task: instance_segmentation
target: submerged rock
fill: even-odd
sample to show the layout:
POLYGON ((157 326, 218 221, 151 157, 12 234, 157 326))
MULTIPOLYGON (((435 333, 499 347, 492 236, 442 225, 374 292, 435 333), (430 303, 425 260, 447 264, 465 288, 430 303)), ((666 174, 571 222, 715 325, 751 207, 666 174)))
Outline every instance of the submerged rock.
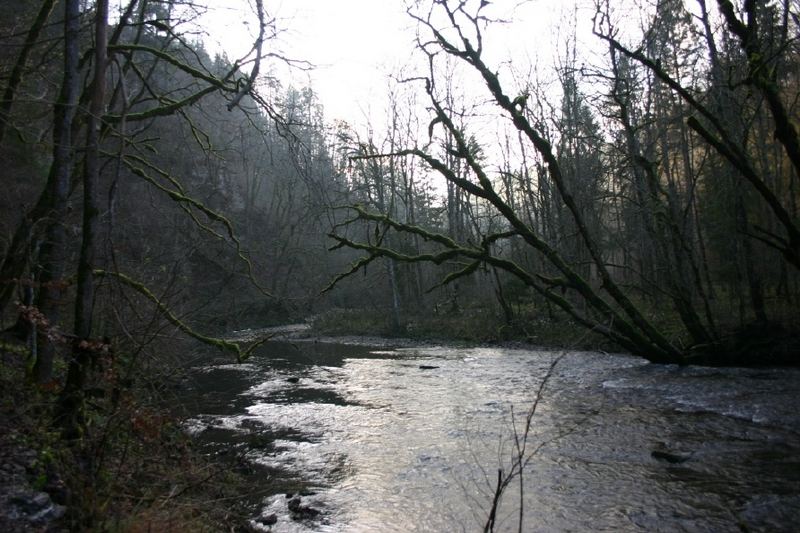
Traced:
POLYGON ((238 533, 261 533, 265 531, 272 531, 272 526, 278 522, 278 517, 276 513, 269 513, 271 514, 262 515, 256 518, 248 520, 246 523, 240 525, 235 531, 238 533))
POLYGON ((668 448, 664 442, 658 442, 651 453, 651 457, 657 460, 673 464, 678 464, 683 463, 691 459, 694 453, 675 449, 668 448))
POLYGON ((288 501, 287 506, 292 515, 292 520, 300 520, 317 517, 322 512, 310 506, 302 504, 301 496, 295 496, 288 501))
POLYGON ((691 454, 679 454, 656 450, 655 450, 650 453, 653 458, 673 464, 677 464, 682 463, 687 461, 691 458, 691 454))
POLYGON ((277 523, 278 519, 277 514, 273 513, 265 516, 260 517, 257 522, 266 526, 271 526, 277 523))

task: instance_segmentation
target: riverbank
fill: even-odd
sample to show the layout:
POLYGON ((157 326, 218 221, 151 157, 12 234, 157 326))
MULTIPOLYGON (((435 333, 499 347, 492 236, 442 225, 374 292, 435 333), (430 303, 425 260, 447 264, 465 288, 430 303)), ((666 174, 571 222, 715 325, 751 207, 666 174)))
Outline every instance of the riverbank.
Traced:
MULTIPOLYGON (((293 334, 322 338, 360 337, 440 344, 497 345, 510 347, 600 351, 624 353, 624 349, 601 335, 587 330, 568 318, 556 316, 520 316, 509 323, 498 316, 481 309, 464 309, 457 313, 408 317, 400 326, 395 325, 387 314, 368 310, 334 310, 315 316, 307 322, 309 327, 301 333, 293 334)), ((673 344, 686 351, 686 364, 707 366, 755 367, 772 366, 800 366, 800 332, 795 325, 772 322, 721 326, 717 340, 706 344, 691 346, 688 341, 675 333, 674 319, 662 318, 659 326, 673 344)))
POLYGON ((86 433, 78 440, 64 440, 53 423, 59 387, 57 382, 43 386, 35 386, 26 379, 24 355, 7 349, 13 347, 6 341, 5 349, 0 349, 0 504, 0 530, 20 532, 106 531, 221 531, 237 524, 247 524, 248 515, 237 502, 246 489, 243 479, 225 465, 199 453, 177 418, 149 391, 132 383, 113 389, 94 388, 88 403, 89 420, 86 433))
POLYGON ((585 331, 569 319, 540 317, 506 323, 497 316, 482 309, 465 309, 456 314, 443 314, 408 316, 399 327, 394 325, 388 315, 372 310, 350 310, 336 309, 308 318, 306 328, 292 333, 295 338, 307 337, 337 339, 347 338, 352 340, 367 339, 369 343, 391 341, 408 345, 421 343, 428 344, 500 346, 526 348, 594 350, 620 352, 621 348, 596 333, 585 331))

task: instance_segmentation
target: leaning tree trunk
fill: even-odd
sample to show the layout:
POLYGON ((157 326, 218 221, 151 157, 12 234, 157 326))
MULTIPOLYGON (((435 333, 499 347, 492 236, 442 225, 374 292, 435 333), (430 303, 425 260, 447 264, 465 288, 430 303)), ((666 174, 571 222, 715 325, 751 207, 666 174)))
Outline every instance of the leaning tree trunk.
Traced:
POLYGON ((0 142, 1 144, 9 126, 11 109, 15 99, 17 91, 23 79, 23 74, 29 57, 33 49, 38 42, 41 33, 55 5, 56 0, 44 0, 29 30, 22 48, 17 58, 10 74, 9 79, 0 102, 0 142))

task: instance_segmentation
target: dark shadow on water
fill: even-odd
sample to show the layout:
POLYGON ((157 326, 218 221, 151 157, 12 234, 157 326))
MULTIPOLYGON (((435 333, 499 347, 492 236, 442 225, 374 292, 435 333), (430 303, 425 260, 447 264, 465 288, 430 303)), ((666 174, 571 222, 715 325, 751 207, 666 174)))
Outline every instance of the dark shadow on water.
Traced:
POLYGON ((254 353, 252 360, 270 359, 270 367, 277 369, 286 368, 295 368, 312 365, 341 367, 346 359, 354 358, 361 359, 379 359, 396 358, 397 356, 390 353, 391 347, 383 346, 353 345, 311 341, 276 341, 267 343, 254 353))
MULTIPOLYGON (((289 451, 291 446, 318 442, 323 437, 311 428, 294 429, 268 426, 245 414, 254 403, 280 404, 328 404, 336 406, 358 405, 348 401, 334 389, 339 378, 334 373, 327 377, 321 377, 320 367, 341 368, 347 359, 384 359, 393 357, 385 346, 379 347, 313 342, 268 342, 256 351, 246 363, 240 365, 220 357, 218 352, 209 352, 202 362, 191 369, 181 384, 182 411, 195 414, 192 430, 195 441, 201 450, 239 476, 249 488, 247 494, 242 495, 242 505, 254 513, 258 512, 265 498, 281 494, 313 491, 321 487, 319 479, 312 482, 299 465, 296 469, 270 466, 268 459, 289 451), (227 416, 229 424, 221 423, 227 416)), ((325 467, 327 482, 334 483, 349 475, 350 467, 345 456, 330 456, 325 467)))

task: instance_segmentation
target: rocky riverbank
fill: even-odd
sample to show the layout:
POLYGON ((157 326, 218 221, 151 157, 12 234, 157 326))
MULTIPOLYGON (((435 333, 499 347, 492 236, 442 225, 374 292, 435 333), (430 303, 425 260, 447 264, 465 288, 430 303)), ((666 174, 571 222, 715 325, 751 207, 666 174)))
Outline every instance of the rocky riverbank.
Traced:
POLYGON ((12 432, 0 441, 0 530, 17 532, 66 531, 61 522, 66 513, 66 492, 60 480, 52 472, 46 486, 41 486, 40 480, 47 480, 47 474, 41 474, 42 468, 38 451, 15 444, 13 440, 19 440, 18 432, 12 432))
POLYGON ((67 509, 66 505, 68 496, 65 486, 50 457, 39 441, 40 432, 37 428, 35 413, 39 403, 24 385, 23 372, 21 355, 4 352, 0 354, 0 387, 4 391, 0 401, 0 487, 0 531, 29 532, 47 531, 51 532, 66 531, 63 522, 67 509))

